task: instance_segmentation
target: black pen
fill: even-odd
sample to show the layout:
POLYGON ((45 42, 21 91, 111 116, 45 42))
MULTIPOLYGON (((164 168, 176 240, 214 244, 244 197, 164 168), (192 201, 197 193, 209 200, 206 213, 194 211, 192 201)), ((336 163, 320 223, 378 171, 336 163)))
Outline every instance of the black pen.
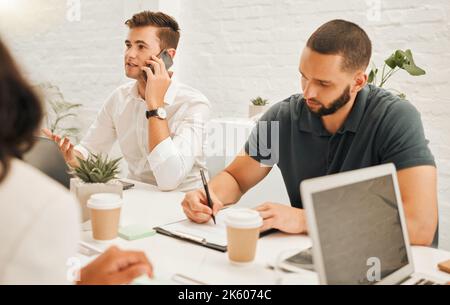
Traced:
MULTIPOLYGON (((203 169, 200 169, 200 172, 202 180, 206 195, 207 199, 208 206, 213 210, 212 202, 210 196, 208 186, 203 169)), ((215 225, 216 223, 216 222, 214 214, 212 214, 212 218, 214 222, 215 225)))

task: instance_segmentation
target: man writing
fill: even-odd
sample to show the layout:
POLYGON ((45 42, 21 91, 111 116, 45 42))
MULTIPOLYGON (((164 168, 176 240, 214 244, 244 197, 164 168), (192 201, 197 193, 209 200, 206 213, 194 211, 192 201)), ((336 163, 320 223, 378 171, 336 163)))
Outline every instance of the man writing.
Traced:
POLYGON ((437 205, 436 172, 434 159, 427 145, 419 113, 411 104, 382 89, 367 84, 368 77, 365 71, 371 58, 371 42, 366 33, 356 24, 342 20, 333 20, 319 27, 309 39, 301 55, 299 71, 303 93, 294 95, 275 105, 263 116, 246 143, 245 150, 229 166, 210 181, 210 191, 213 203, 212 210, 207 206, 204 192, 201 188, 186 195, 182 203, 183 209, 188 218, 199 223, 206 222, 225 205, 236 203, 244 193, 263 179, 275 164, 280 168, 290 199, 291 206, 267 202, 256 207, 264 220, 262 230, 273 228, 289 233, 307 233, 306 219, 299 192, 299 185, 301 180, 391 162, 395 163, 411 244, 431 245, 437 226, 437 205))

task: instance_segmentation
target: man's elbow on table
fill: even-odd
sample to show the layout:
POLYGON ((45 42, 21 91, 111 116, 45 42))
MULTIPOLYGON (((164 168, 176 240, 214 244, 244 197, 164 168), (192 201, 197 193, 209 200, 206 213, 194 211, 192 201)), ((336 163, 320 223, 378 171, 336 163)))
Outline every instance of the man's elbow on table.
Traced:
POLYGON ((154 174, 157 184, 158 189, 162 191, 171 191, 176 190, 185 179, 188 173, 181 162, 177 164, 173 164, 173 162, 160 166, 154 170, 154 174))
POLYGON ((159 182, 156 178, 157 182, 157 186, 160 191, 164 191, 168 192, 169 191, 173 191, 177 189, 181 183, 182 181, 178 180, 159 182))

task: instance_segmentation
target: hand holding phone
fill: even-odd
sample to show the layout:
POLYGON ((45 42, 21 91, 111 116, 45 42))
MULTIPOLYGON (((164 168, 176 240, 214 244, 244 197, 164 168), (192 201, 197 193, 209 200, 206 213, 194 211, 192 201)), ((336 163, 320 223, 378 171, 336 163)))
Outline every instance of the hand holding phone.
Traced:
MULTIPOLYGON (((167 71, 173 64, 173 61, 171 56, 168 53, 166 49, 164 49, 156 56, 162 59, 165 65, 167 71)), ((151 72, 155 73, 154 67, 150 64, 148 64, 147 67, 148 67, 153 71, 151 72)), ((143 75, 145 80, 147 81, 147 75, 143 70, 143 75)))
POLYGON ((143 73, 144 73, 143 77, 145 81, 145 94, 144 98, 147 104, 147 109, 153 110, 158 108, 163 107, 165 95, 171 83, 171 74, 166 70, 172 66, 172 61, 171 57, 166 50, 162 50, 159 56, 152 56, 151 59, 146 61, 146 64, 150 64, 149 66, 141 67, 143 73))

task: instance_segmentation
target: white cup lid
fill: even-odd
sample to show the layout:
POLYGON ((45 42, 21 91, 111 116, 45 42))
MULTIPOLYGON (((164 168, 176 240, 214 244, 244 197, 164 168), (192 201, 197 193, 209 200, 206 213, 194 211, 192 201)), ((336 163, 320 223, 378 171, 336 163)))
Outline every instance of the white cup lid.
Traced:
POLYGON ((228 210, 225 217, 225 222, 228 226, 236 228, 257 228, 261 227, 263 222, 260 214, 256 211, 251 209, 245 208, 233 208, 228 210))
POLYGON ((98 193, 91 195, 91 196, 87 202, 87 207, 93 209, 114 209, 118 208, 122 206, 122 199, 119 194, 111 193, 98 193))

